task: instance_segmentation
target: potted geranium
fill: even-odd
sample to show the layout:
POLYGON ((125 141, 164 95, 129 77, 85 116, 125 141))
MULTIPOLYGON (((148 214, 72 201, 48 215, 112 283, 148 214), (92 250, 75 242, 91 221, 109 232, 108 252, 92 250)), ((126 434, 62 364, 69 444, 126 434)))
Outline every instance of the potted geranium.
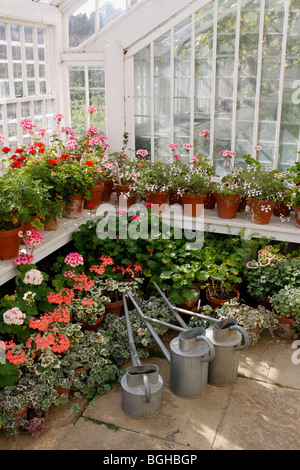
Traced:
POLYGON ((230 219, 235 217, 238 211, 241 200, 244 194, 244 187, 243 183, 244 179, 244 168, 236 168, 222 178, 221 182, 215 184, 214 194, 216 199, 217 204, 218 216, 221 218, 226 218, 230 219))
POLYGON ((245 174, 245 188, 250 208, 251 218, 251 222, 258 224, 267 224, 269 223, 276 203, 278 203, 278 194, 282 192, 286 187, 280 175, 274 174, 263 167, 263 165, 246 155, 245 159, 248 164, 247 171, 245 174))
POLYGON ((290 189, 290 199, 289 199, 291 206, 293 206, 295 213, 295 218, 296 224, 299 228, 300 226, 300 185, 295 183, 293 183, 290 189))
POLYGON ((94 290, 95 289, 102 293, 101 294, 109 299, 108 302, 103 302, 105 309, 105 313, 112 313, 116 315, 120 315, 123 305, 123 294, 130 292, 131 295, 136 296, 137 291, 139 287, 141 281, 137 279, 129 283, 121 280, 117 280, 110 278, 105 279, 101 279, 95 278, 94 290))
POLYGON ((281 289, 270 297, 270 304, 272 305, 274 313, 276 314, 279 322, 277 333, 281 338, 288 339, 294 337, 297 331, 297 327, 294 322, 297 322, 299 328, 300 314, 300 287, 290 287, 289 285, 285 285, 285 287, 281 289))
MULTIPOLYGON (((159 211, 163 211, 168 199, 170 186, 169 173, 169 168, 167 162, 157 162, 153 163, 147 162, 141 168, 139 174, 139 178, 137 182, 135 190, 138 195, 143 199, 157 206, 159 211)), ((155 210, 157 207, 154 207, 155 210)))
POLYGON ((179 184, 181 189, 182 195, 182 203, 185 216, 198 217, 201 213, 208 191, 212 189, 211 176, 209 171, 207 171, 201 167, 194 168, 190 167, 187 167, 186 170, 181 173, 178 184, 179 184))

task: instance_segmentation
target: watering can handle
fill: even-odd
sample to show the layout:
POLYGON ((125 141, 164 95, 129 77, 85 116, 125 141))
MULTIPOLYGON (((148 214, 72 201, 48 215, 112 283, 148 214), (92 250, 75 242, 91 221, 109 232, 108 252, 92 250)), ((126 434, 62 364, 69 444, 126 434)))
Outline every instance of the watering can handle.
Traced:
POLYGON ((206 342, 209 348, 209 354, 206 356, 201 358, 201 362, 208 362, 213 360, 215 356, 215 349, 213 344, 206 336, 200 335, 198 337, 197 335, 197 340, 203 341, 206 342))
POLYGON ((145 394, 144 401, 147 403, 149 403, 151 399, 151 389, 149 379, 147 375, 145 373, 143 376, 143 380, 145 388, 145 394))
POLYGON ((235 330, 239 331, 242 335, 244 340, 244 343, 240 345, 235 347, 236 352, 237 351, 247 349, 249 345, 249 337, 245 329, 238 325, 234 325, 230 327, 230 330, 235 330))

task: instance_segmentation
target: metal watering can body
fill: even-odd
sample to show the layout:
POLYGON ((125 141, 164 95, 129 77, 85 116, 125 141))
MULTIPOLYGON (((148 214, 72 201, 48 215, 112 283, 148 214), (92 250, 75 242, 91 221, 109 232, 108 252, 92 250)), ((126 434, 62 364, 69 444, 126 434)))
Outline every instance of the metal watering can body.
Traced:
POLYGON ((172 393, 183 398, 193 398, 198 397, 204 394, 207 388, 208 374, 208 364, 213 358, 215 353, 213 344, 205 335, 205 329, 198 327, 180 333, 178 337, 174 338, 170 343, 170 389, 172 393))
POLYGON ((121 380, 122 392, 122 410, 129 416, 142 419, 154 416, 160 412, 162 405, 162 391, 163 381, 158 372, 158 367, 153 364, 146 365, 136 365, 127 368, 125 373, 121 380))
POLYGON ((122 408, 125 414, 138 419, 149 418, 158 414, 162 406, 162 391, 163 381, 158 372, 158 367, 153 364, 143 365, 138 355, 134 342, 127 304, 125 295, 123 295, 124 308, 126 321, 128 338, 131 357, 133 365, 127 368, 121 380, 122 394, 122 408))
POLYGON ((236 382, 237 378, 240 355, 240 351, 247 348, 249 344, 249 339, 245 330, 237 324, 237 320, 232 318, 227 318, 217 322, 211 327, 206 330, 207 337, 210 339, 214 346, 215 350, 215 354, 214 359, 209 363, 208 382, 209 384, 217 386, 229 386, 236 382))

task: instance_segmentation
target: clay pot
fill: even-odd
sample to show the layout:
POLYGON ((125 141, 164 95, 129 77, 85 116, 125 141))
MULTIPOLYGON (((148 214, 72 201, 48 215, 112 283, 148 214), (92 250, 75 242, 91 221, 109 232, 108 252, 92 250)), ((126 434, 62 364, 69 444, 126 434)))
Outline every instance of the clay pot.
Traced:
POLYGON ((36 230, 36 228, 32 224, 35 220, 39 220, 42 224, 43 223, 40 219, 39 215, 32 217, 29 221, 24 223, 22 229, 25 234, 28 231, 36 230))
POLYGON ((289 216, 291 211, 291 207, 284 204, 276 204, 274 207, 273 214, 278 217, 285 216, 283 217, 287 217, 289 216))
POLYGON ((104 189, 105 188, 104 183, 102 183, 89 190, 91 193, 91 197, 89 200, 85 199, 84 200, 84 209, 89 209, 89 205, 93 205, 94 207, 92 208, 96 209, 98 208, 102 201, 102 196, 104 189))
POLYGON ((185 301, 178 305, 176 306, 178 307, 186 310, 190 310, 194 309, 197 305, 198 301, 200 297, 200 290, 197 286, 193 284, 191 288, 191 290, 193 290, 197 291, 197 295, 194 297, 185 301))
POLYGON ((60 386, 54 386, 54 387, 58 394, 60 396, 64 395, 67 399, 68 398, 70 390, 69 388, 64 388, 60 386))
POLYGON ((238 208, 238 212, 242 212, 245 211, 247 204, 247 199, 246 197, 242 197, 240 200, 238 208))
POLYGON ((118 316, 120 316, 122 310, 123 304, 123 300, 119 300, 121 301, 111 302, 103 302, 103 304, 105 307, 105 314, 112 314, 118 316))
POLYGON ((250 210, 251 218, 251 222, 255 224, 264 225, 269 223, 273 212, 274 206, 274 204, 266 201, 261 201, 253 199, 249 199, 250 210))
POLYGON ((169 194, 168 192, 162 191, 157 191, 154 193, 150 194, 147 198, 147 202, 151 202, 153 204, 152 209, 156 212, 163 212, 165 208, 165 206, 168 200, 169 194))
POLYGON ((182 203, 182 197, 180 196, 175 192, 170 191, 169 193, 169 197, 168 199, 169 205, 177 204, 181 205, 182 203))
POLYGON ((210 191, 209 191, 206 196, 204 204, 204 208, 207 209, 214 209, 216 203, 216 199, 214 193, 210 191))
POLYGON ((125 210, 131 206, 136 202, 136 196, 131 196, 127 197, 123 194, 129 193, 131 186, 128 184, 124 184, 126 185, 114 183, 114 186, 119 206, 119 209, 125 209, 125 210))
POLYGON ((193 217, 199 217, 201 214, 204 207, 205 200, 206 198, 206 193, 205 195, 201 195, 184 193, 182 197, 182 204, 183 208, 184 216, 193 217))
POLYGON ((73 219, 80 218, 82 214, 83 204, 84 200, 84 196, 82 194, 80 195, 73 195, 72 198, 71 202, 66 203, 64 209, 64 214, 66 218, 73 219))
POLYGON ((277 328, 276 331, 276 335, 283 339, 288 340, 292 339, 294 336, 297 330, 293 327, 295 321, 295 317, 291 316, 292 317, 281 317, 275 313, 274 308, 272 310, 273 312, 277 317, 279 323, 277 328))
POLYGON ((295 216, 296 226, 300 228, 300 207, 296 207, 294 208, 295 210, 295 216))
POLYGON ((61 224, 62 216, 62 214, 58 215, 57 215, 55 219, 50 219, 46 222, 44 224, 44 230, 47 231, 55 231, 59 229, 61 224))
POLYGON ((13 230, 5 231, 0 231, 0 259, 5 260, 13 258, 18 256, 20 247, 21 239, 18 234, 21 229, 22 231, 22 226, 13 230))
POLYGON ((220 299, 216 297, 215 297, 209 293, 209 289, 210 288, 206 289, 206 298, 208 302, 209 305, 214 309, 221 307, 222 307, 223 304, 230 301, 231 299, 236 298, 236 299, 238 302, 240 298, 240 294, 238 290, 234 288, 232 288, 231 293, 232 294, 230 298, 228 299, 220 299))
POLYGON ((104 316, 104 314, 97 318, 95 325, 94 324, 90 324, 87 322, 81 322, 82 328, 85 331, 96 331, 101 323, 102 323, 104 316))
POLYGON ((238 210, 240 200, 238 195, 226 195, 215 193, 215 199, 216 197, 218 215, 220 218, 229 219, 235 218, 238 210))
POLYGON ((105 180, 98 180, 97 185, 100 184, 104 183, 104 189, 102 193, 102 197, 101 201, 103 202, 107 202, 110 201, 111 196, 113 187, 113 181, 112 179, 109 179, 105 180))

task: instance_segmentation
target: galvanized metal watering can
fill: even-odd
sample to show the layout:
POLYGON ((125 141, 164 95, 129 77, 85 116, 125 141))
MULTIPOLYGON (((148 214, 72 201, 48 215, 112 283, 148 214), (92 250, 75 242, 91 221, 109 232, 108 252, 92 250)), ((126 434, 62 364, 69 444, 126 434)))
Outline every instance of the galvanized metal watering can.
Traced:
POLYGON ((169 324, 152 318, 146 317, 130 293, 128 293, 129 298, 145 323, 147 327, 170 364, 170 389, 174 394, 184 398, 192 398, 200 396, 204 394, 207 388, 208 370, 208 363, 214 358, 214 347, 211 341, 205 335, 205 328, 200 328, 188 329, 169 324), (180 331, 179 336, 171 341, 170 346, 170 353, 154 330, 151 324, 152 322, 165 325, 176 330, 180 331))
POLYGON ((131 358, 133 365, 127 368, 125 374, 121 379, 122 395, 122 410, 128 415, 135 418, 149 418, 158 414, 162 406, 162 388, 163 382, 161 377, 158 372, 158 368, 155 364, 142 365, 135 346, 127 306, 126 297, 123 296, 124 307, 131 358))
POLYGON ((240 351, 246 349, 249 345, 249 337, 245 330, 237 324, 237 320, 232 318, 227 318, 217 322, 211 327, 206 330, 207 336, 211 340, 214 345, 215 351, 215 359, 210 363, 208 379, 209 384, 217 386, 227 386, 235 383, 237 379, 240 351))
POLYGON ((206 330, 206 336, 213 344, 215 351, 214 357, 209 363, 208 383, 217 386, 227 386, 233 384, 237 379, 240 351, 248 348, 249 344, 249 338, 247 333, 244 328, 237 324, 237 320, 233 318, 227 318, 223 320, 217 319, 201 314, 172 306, 172 305, 157 285, 154 282, 154 285, 171 310, 175 313, 180 312, 206 320, 210 321, 214 325, 206 330))

